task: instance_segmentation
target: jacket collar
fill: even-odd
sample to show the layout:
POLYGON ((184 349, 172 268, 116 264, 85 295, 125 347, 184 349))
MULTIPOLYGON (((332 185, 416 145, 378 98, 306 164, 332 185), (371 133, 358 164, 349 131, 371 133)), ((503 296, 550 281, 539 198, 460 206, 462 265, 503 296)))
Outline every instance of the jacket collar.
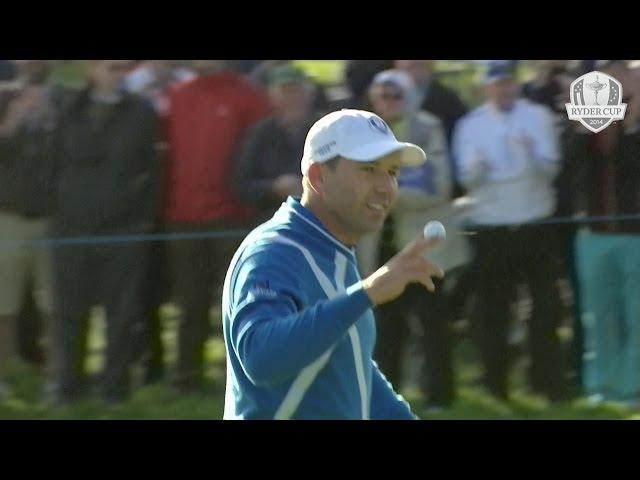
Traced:
POLYGON ((335 248, 349 256, 355 261, 355 248, 347 246, 335 237, 311 211, 303 206, 298 198, 289 197, 282 205, 279 211, 287 214, 292 221, 302 229, 312 235, 321 239, 329 245, 335 248))

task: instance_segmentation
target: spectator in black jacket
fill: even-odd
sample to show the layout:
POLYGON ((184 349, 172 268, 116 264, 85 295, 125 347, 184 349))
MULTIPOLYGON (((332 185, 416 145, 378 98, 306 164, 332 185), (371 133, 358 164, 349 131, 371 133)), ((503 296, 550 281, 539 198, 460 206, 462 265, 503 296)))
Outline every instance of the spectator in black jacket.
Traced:
MULTIPOLYGON (((156 150, 157 132, 156 117, 149 103, 120 90, 120 85, 129 65, 128 61, 100 60, 91 62, 89 87, 79 97, 62 119, 56 133, 54 148, 56 184, 53 232, 56 237, 131 235, 148 233, 153 223, 157 203, 158 165, 156 150)), ((56 345, 60 350, 60 367, 57 373, 56 400, 60 403, 73 402, 82 392, 82 373, 79 369, 79 332, 93 305, 102 304, 106 310, 106 360, 101 384, 106 403, 116 403, 125 399, 129 392, 129 371, 138 325, 142 281, 149 244, 141 242, 99 242, 89 239, 81 244, 61 246, 54 250, 55 298, 59 322, 56 329, 56 345)))
POLYGON ((289 195, 298 196, 302 194, 302 179, 299 160, 302 156, 306 134, 316 117, 312 109, 314 93, 314 86, 302 71, 290 65, 285 65, 273 70, 268 77, 268 92, 275 111, 273 115, 265 119, 252 128, 246 139, 241 157, 236 169, 236 179, 238 193, 244 201, 258 209, 260 223, 269 218, 289 195))
POLYGON ((379 72, 393 68, 393 60, 349 60, 345 69, 345 80, 350 92, 351 98, 341 108, 350 108, 370 110, 371 108, 368 97, 368 89, 373 79, 379 72))
POLYGON ((451 138, 454 125, 467 111, 467 109, 456 93, 443 85, 434 75, 435 60, 395 60, 395 67, 405 71, 411 75, 416 85, 416 89, 414 102, 422 110, 429 111, 438 117, 442 122, 446 132, 450 144, 451 138))

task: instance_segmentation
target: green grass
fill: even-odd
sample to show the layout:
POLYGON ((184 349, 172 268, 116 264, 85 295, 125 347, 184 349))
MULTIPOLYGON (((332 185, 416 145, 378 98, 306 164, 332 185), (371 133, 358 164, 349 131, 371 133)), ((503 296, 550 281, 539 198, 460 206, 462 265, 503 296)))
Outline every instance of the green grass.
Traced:
POLYGON ((342 83, 344 80, 344 73, 346 65, 346 61, 342 60, 294 60, 293 63, 301 69, 308 75, 321 85, 336 85, 342 83))
POLYGON ((60 61, 57 61, 52 72, 52 81, 57 84, 70 88, 75 89, 83 88, 86 84, 87 80, 89 63, 85 60, 64 60, 60 61))
MULTIPOLYGON (((207 386, 204 392, 190 395, 178 395, 166 384, 138 387, 129 401, 117 407, 106 407, 97 395, 90 396, 75 406, 62 408, 51 408, 42 398, 43 383, 41 374, 34 367, 18 362, 10 366, 10 381, 14 387, 13 396, 0 404, 0 419, 220 419, 223 413, 225 370, 224 345, 221 338, 217 337, 207 341, 207 386)), ((613 404, 593 406, 581 398, 564 405, 550 405, 541 397, 528 393, 524 383, 524 366, 521 360, 513 369, 513 397, 509 403, 498 401, 487 395, 479 385, 480 371, 475 350, 463 336, 458 343, 455 351, 458 391, 458 399, 454 406, 437 414, 431 414, 423 410, 421 397, 418 391, 408 389, 401 392, 411 404, 415 412, 425 419, 640 419, 640 411, 613 404)), ((97 310, 92 319, 89 356, 87 364, 89 372, 97 373, 102 366, 103 324, 101 312, 97 310)), ((167 307, 164 311, 165 332, 164 339, 167 350, 167 359, 171 364, 175 357, 175 339, 176 318, 175 311, 167 307)))
POLYGON ((455 352, 458 398, 452 407, 437 414, 431 414, 421 409, 422 399, 417 391, 403 391, 404 395, 421 417, 427 419, 450 419, 463 420, 467 419, 500 420, 518 419, 527 420, 543 419, 554 420, 568 420, 625 419, 640 418, 640 411, 612 403, 596 405, 590 404, 586 398, 578 398, 562 404, 550 404, 544 397, 530 392, 525 381, 525 358, 519 358, 512 369, 510 378, 511 398, 509 402, 500 401, 489 395, 480 384, 482 374, 477 354, 469 340, 463 338, 458 342, 455 352))

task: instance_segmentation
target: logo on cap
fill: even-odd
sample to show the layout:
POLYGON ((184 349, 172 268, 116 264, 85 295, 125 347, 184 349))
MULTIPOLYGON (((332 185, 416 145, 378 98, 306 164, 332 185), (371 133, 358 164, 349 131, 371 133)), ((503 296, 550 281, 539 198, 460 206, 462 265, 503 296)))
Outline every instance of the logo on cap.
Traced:
POLYGON ((319 147, 314 151, 314 156, 317 156, 322 157, 326 156, 331 152, 332 148, 336 146, 338 142, 334 141, 332 141, 319 147))
POLYGON ((387 125, 383 120, 378 117, 371 117, 368 121, 370 126, 376 131, 383 134, 387 134, 389 130, 388 126, 387 125))

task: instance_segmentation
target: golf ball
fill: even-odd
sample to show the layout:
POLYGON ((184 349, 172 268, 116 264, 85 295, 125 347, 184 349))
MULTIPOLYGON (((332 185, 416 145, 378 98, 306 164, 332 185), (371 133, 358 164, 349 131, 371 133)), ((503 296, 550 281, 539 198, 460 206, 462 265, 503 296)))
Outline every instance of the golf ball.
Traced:
POLYGON ((442 241, 446 240, 446 232, 445 228, 441 222, 437 221, 429 221, 425 226, 423 232, 424 237, 431 240, 432 239, 442 241))

